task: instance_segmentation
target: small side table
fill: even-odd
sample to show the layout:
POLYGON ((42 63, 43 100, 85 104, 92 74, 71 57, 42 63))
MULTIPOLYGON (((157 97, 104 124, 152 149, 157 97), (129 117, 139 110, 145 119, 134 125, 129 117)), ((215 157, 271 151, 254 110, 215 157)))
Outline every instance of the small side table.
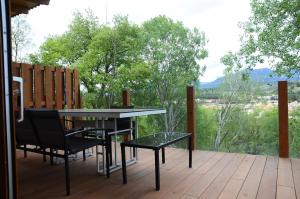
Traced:
POLYGON ((129 147, 141 148, 154 150, 155 158, 155 172, 156 190, 159 191, 160 189, 160 179, 159 156, 159 150, 162 149, 162 162, 164 165, 165 161, 165 147, 180 141, 184 139, 188 139, 189 161, 189 168, 192 168, 192 147, 191 134, 189 133, 167 132, 161 132, 163 133, 158 133, 151 135, 140 137, 136 139, 121 143, 122 165, 123 180, 123 184, 127 184, 126 158, 125 149, 126 146, 129 147))

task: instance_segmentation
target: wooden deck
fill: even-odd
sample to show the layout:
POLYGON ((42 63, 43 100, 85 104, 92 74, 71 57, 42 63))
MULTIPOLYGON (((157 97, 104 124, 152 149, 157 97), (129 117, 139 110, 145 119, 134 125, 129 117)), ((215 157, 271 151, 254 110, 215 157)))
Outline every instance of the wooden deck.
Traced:
POLYGON ((188 169, 188 151, 181 149, 168 148, 166 151, 166 164, 161 165, 161 191, 155 191, 154 170, 154 153, 150 150, 140 150, 138 163, 128 167, 128 184, 123 186, 121 178, 121 171, 113 173, 110 179, 96 174, 96 165, 95 158, 90 157, 84 162, 80 160, 76 161, 71 161, 70 167, 71 171, 71 196, 65 197, 64 170, 64 164, 51 166, 49 162, 43 163, 41 155, 29 153, 27 158, 23 158, 23 153, 19 151, 18 154, 19 188, 20 198, 33 199, 59 198, 82 199, 108 199, 112 198, 116 199, 155 198, 167 199, 182 198, 188 199, 201 198, 206 198, 210 199, 219 198, 225 199, 236 198, 259 198, 263 199, 272 198, 279 198, 290 199, 300 197, 300 160, 297 159, 281 158, 266 156, 202 151, 193 151, 193 169, 188 169))

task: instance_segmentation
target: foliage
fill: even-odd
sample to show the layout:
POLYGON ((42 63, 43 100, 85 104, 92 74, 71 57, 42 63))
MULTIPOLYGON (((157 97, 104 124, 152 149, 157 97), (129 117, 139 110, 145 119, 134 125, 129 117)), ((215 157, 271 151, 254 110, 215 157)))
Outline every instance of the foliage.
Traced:
POLYGON ((31 32, 31 28, 27 20, 25 15, 19 15, 12 18, 12 50, 13 58, 12 56, 13 61, 20 62, 24 60, 25 58, 24 54, 22 57, 22 52, 27 48, 31 45, 30 37, 29 37, 31 32))
POLYGON ((113 26, 111 27, 105 25, 101 26, 89 45, 85 54, 75 64, 78 68, 81 75, 81 80, 88 93, 92 93, 96 96, 92 101, 94 107, 110 107, 115 101, 116 96, 120 95, 120 91, 125 88, 124 86, 136 85, 135 83, 129 84, 135 80, 139 82, 145 79, 148 75, 147 68, 140 57, 141 45, 141 38, 139 27, 129 22, 127 17, 122 17, 118 16, 115 17, 113 26), (95 100, 97 99, 104 99, 102 100, 95 100))
POLYGON ((94 15, 91 10, 86 10, 85 14, 78 12, 78 11, 74 13, 74 17, 66 32, 61 35, 49 36, 47 40, 41 45, 38 53, 30 55, 31 62, 35 63, 39 63, 45 65, 62 66, 68 66, 75 63, 78 59, 86 53, 88 47, 97 31, 99 25, 97 19, 94 15))
POLYGON ((299 73, 300 53, 300 0, 252 0, 251 3, 252 15, 247 22, 241 25, 244 31, 241 40, 242 44, 239 52, 235 53, 230 52, 222 58, 223 63, 231 68, 233 67, 238 70, 238 69, 246 67, 252 69, 258 64, 267 64, 272 67, 279 74, 283 74, 291 76, 295 73, 299 73))
POLYGON ((296 157, 299 158, 300 156, 299 150, 300 148, 300 134, 299 130, 300 120, 300 109, 298 108, 297 108, 290 113, 289 122, 289 139, 290 153, 292 157, 296 157))
POLYGON ((165 124, 165 129, 168 131, 174 131, 178 126, 184 116, 182 107, 185 98, 186 86, 196 81, 205 67, 200 65, 198 62, 208 56, 205 46, 207 41, 205 37, 204 33, 195 28, 191 30, 185 27, 180 22, 176 22, 164 16, 158 16, 143 23, 143 37, 145 45, 142 53, 145 61, 149 67, 151 72, 149 85, 148 87, 149 97, 151 95, 152 105, 161 106, 167 110, 164 120, 165 124))

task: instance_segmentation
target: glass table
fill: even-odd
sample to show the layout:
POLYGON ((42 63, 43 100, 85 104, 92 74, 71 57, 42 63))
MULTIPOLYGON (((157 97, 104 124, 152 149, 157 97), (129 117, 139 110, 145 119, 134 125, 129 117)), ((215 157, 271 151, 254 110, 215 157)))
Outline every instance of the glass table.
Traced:
POLYGON ((189 168, 193 167, 192 166, 192 142, 191 135, 190 133, 168 132, 161 132, 163 133, 158 133, 151 135, 140 137, 136 139, 121 143, 122 164, 123 184, 127 184, 126 158, 125 147, 141 148, 154 150, 155 160, 155 171, 156 191, 160 190, 160 180, 159 159, 159 151, 161 148, 162 152, 162 162, 164 165, 165 161, 165 147, 180 141, 186 139, 188 140, 189 160, 189 168))

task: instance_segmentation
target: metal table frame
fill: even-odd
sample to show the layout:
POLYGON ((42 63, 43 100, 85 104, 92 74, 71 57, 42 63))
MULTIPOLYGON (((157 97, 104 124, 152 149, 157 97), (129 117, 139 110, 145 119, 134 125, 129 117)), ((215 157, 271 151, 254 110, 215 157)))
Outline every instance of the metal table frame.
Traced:
MULTIPOLYGON (((111 138, 114 137, 114 163, 111 159, 110 162, 108 156, 111 151, 108 151, 107 147, 103 146, 101 151, 99 151, 99 146, 96 147, 97 172, 101 174, 106 174, 108 178, 111 172, 121 169, 122 165, 121 162, 117 162, 117 135, 125 131, 130 131, 130 135, 132 139, 132 130, 135 129, 137 138, 138 136, 138 116, 144 116, 158 114, 162 114, 166 113, 166 110, 160 109, 121 109, 65 109, 59 110, 60 116, 83 117, 92 117, 96 118, 96 128, 105 128, 104 123, 107 118, 114 118, 114 130, 105 135, 103 132, 99 134, 99 138, 101 135, 103 139, 111 138), (130 125, 131 123, 130 129, 121 130, 117 130, 117 118, 130 118, 130 125), (132 118, 135 118, 136 123, 135 127, 132 127, 132 118), (102 166, 100 163, 99 155, 102 155, 102 166), (113 163, 108 166, 107 162, 113 163)), ((132 150, 130 148, 130 159, 125 163, 128 165, 135 163, 138 155, 135 147, 136 152, 132 154, 132 150)))
MULTIPOLYGON (((189 133, 184 134, 186 135, 180 135, 180 137, 171 140, 167 142, 161 143, 163 142, 159 142, 159 144, 152 144, 154 145, 148 144, 141 144, 137 143, 136 144, 134 140, 132 141, 122 142, 121 145, 122 164, 122 168, 123 184, 127 184, 127 179, 126 162, 126 158, 125 147, 134 147, 139 148, 150 149, 154 150, 155 160, 155 178, 156 190, 159 191, 160 189, 160 175, 159 150, 162 149, 162 162, 164 165, 165 161, 165 147, 180 141, 184 139, 188 139, 189 162, 189 168, 192 168, 192 143, 191 134, 189 133)), ((155 135, 157 135, 158 134, 155 134, 146 136, 145 137, 153 137, 155 140, 155 135)), ((142 140, 144 137, 141 138, 142 140)))

